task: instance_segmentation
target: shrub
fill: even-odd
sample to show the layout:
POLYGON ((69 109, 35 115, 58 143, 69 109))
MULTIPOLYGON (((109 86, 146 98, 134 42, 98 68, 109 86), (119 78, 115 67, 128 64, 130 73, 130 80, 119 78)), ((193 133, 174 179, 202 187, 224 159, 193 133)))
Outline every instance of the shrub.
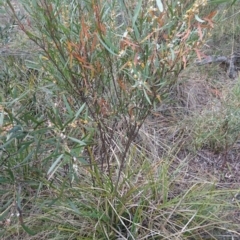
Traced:
MULTIPOLYGON (((123 167, 130 145, 134 140, 144 120, 156 102, 162 102, 168 95, 170 86, 174 83, 179 73, 187 64, 191 52, 195 50, 199 53, 198 48, 203 40, 206 29, 213 27, 212 19, 217 12, 211 12, 202 21, 198 15, 207 2, 189 1, 184 3, 176 2, 171 2, 163 4, 159 0, 157 5, 152 1, 149 7, 145 1, 133 3, 122 1, 110 1, 106 3, 101 1, 85 2, 79 3, 75 1, 64 1, 60 3, 56 1, 42 1, 38 3, 24 1, 24 6, 28 14, 27 20, 21 21, 17 16, 11 4, 9 3, 21 29, 41 50, 41 64, 45 72, 49 75, 49 79, 61 89, 67 92, 71 98, 73 108, 79 108, 83 106, 86 113, 86 121, 90 122, 91 128, 91 134, 94 138, 88 148, 89 161, 93 161, 100 164, 103 171, 103 165, 107 163, 109 176, 111 176, 110 165, 114 151, 118 148, 119 175, 123 167)), ((62 132, 67 125, 57 126, 62 132)), ((89 126, 85 125, 84 127, 87 137, 89 126)), ((59 125, 55 122, 52 124, 59 125)))
MULTIPOLYGON (((213 184, 195 184, 184 194, 171 195, 177 188, 173 185, 181 175, 181 166, 175 172, 169 169, 174 157, 170 156, 152 163, 147 151, 137 144, 138 133, 145 120, 154 107, 170 99, 170 90, 182 69, 186 67, 193 51, 201 58, 200 47, 208 30, 213 27, 213 18, 217 13, 209 8, 201 12, 208 2, 202 1, 167 2, 163 4, 159 0, 155 2, 141 1, 135 3, 124 1, 87 1, 63 0, 21 1, 26 12, 26 18, 20 19, 10 1, 6 0, 19 27, 38 48, 39 57, 27 61, 28 66, 38 71, 37 77, 34 75, 34 89, 23 89, 19 91, 11 91, 15 94, 5 104, 2 116, 2 144, 4 175, 1 181, 6 184, 9 190, 4 190, 4 204, 6 215, 15 211, 19 216, 21 226, 28 234, 50 239, 59 233, 59 238, 78 239, 113 239, 120 238, 135 239, 161 237, 195 237, 203 231, 204 233, 220 224, 214 214, 205 217, 207 212, 221 211, 222 201, 222 193, 215 191, 213 184), (34 110, 23 107, 32 94, 31 102, 44 107, 34 110), (211 205, 211 197, 219 197, 219 202, 211 205), (200 195, 205 191, 213 195, 200 195), (37 215, 32 222, 32 212, 37 215), (192 194, 192 188, 199 194, 192 194)), ((17 223, 1 233, 9 236, 18 229, 17 223)), ((30 79, 26 76, 24 84, 30 79)))

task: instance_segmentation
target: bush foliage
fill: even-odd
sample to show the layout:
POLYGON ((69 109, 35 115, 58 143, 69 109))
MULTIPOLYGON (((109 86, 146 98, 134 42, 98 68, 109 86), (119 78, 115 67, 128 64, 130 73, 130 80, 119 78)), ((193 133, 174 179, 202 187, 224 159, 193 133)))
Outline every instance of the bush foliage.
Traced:
POLYGON ((1 132, 1 182, 5 187, 1 189, 3 208, 1 219, 5 226, 0 235, 7 238, 23 231, 32 239, 167 239, 195 238, 221 228, 221 221, 218 217, 222 210, 228 203, 222 191, 218 191, 213 183, 203 182, 190 184, 185 193, 177 193, 177 182, 181 175, 181 166, 173 171, 171 167, 174 157, 171 153, 151 159, 151 154, 138 143, 142 141, 140 130, 152 110, 171 100, 171 88, 176 83, 179 73, 186 68, 194 53, 201 59, 201 48, 207 34, 214 26, 214 19, 217 15, 216 5, 209 6, 207 1, 136 1, 110 0, 106 1, 44 0, 39 1, 21 0, 25 16, 20 18, 14 4, 7 0, 8 9, 21 32, 29 39, 28 43, 34 52, 26 57, 5 59, 5 68, 2 75, 3 89, 0 120, 1 132), (7 221, 11 214, 18 217, 18 221, 11 223, 7 221))

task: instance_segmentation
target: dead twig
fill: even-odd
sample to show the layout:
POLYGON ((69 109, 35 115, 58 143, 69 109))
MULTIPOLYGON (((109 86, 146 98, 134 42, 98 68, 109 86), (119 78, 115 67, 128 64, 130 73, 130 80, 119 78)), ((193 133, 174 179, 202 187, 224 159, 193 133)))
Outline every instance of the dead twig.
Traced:
POLYGON ((227 67, 226 68, 228 77, 232 79, 236 78, 238 76, 238 72, 240 69, 240 52, 234 52, 234 53, 229 56, 230 57, 222 56, 207 56, 205 59, 196 61, 195 64, 199 66, 206 65, 206 64, 219 63, 220 63, 227 67))

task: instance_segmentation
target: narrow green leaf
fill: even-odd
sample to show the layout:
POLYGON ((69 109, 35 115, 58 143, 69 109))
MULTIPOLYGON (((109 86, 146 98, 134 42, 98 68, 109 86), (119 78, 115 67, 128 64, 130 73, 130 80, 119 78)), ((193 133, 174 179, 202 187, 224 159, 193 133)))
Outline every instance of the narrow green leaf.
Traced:
POLYGON ((62 129, 65 129, 68 125, 68 124, 73 122, 75 120, 73 119, 77 119, 76 118, 72 118, 70 119, 66 122, 64 124, 62 129))
POLYGON ((38 63, 28 60, 25 60, 26 66, 30 69, 31 69, 35 70, 40 71, 41 69, 38 63))
POLYGON ((36 151, 34 151, 30 152, 27 156, 21 163, 22 164, 23 164, 29 161, 30 158, 31 160, 31 158, 35 152, 36 151))
POLYGON ((102 45, 112 54, 116 56, 118 56, 118 54, 117 54, 104 42, 98 34, 98 38, 102 45))
POLYGON ((160 12, 163 12, 164 8, 163 7, 162 1, 160 0, 156 0, 157 5, 160 12))
POLYGON ((47 173, 48 177, 48 180, 51 178, 56 171, 57 170, 57 166, 61 160, 63 156, 63 154, 61 154, 55 161, 49 169, 47 173))
POLYGON ((68 200, 68 203, 69 205, 73 211, 75 213, 79 215, 81 215, 81 213, 80 212, 72 201, 68 200))
POLYGON ((1 185, 3 183, 9 183, 9 179, 4 177, 0 177, 0 181, 1 185))
POLYGON ((144 94, 146 99, 150 105, 152 105, 151 101, 148 96, 147 91, 146 93, 145 89, 143 89, 144 94))
POLYGON ((0 221, 3 221, 7 215, 8 215, 10 211, 12 206, 11 207, 11 203, 4 211, 0 213, 0 221))
POLYGON ((132 19, 133 23, 132 22, 133 25, 134 26, 137 19, 140 11, 141 9, 142 4, 142 0, 140 0, 138 3, 138 4, 135 9, 134 12, 133 21, 132 19))
POLYGON ((36 233, 28 228, 25 224, 23 224, 21 225, 24 230, 30 235, 32 236, 37 234, 36 233))
MULTIPOLYGON (((63 100, 65 104, 66 108, 68 112, 71 117, 75 114, 74 113, 71 108, 65 95, 63 95, 63 100)), ((83 105, 85 105, 84 103, 83 105)))
POLYGON ((84 109, 86 104, 84 103, 80 108, 75 115, 75 119, 77 119, 78 118, 80 114, 83 110, 84 109))
POLYGON ((9 139, 11 140, 7 140, 7 142, 0 146, 0 149, 4 149, 5 148, 9 145, 10 145, 13 140, 14 142, 14 138, 9 139))
POLYGON ((72 137, 68 137, 68 139, 72 140, 74 142, 78 143, 82 146, 84 146, 88 145, 84 142, 78 139, 72 137))
POLYGON ((175 54, 173 49, 171 48, 170 49, 172 62, 175 58, 175 54))
POLYGON ((0 112, 0 127, 4 126, 3 125, 4 119, 4 112, 2 112, 4 111, 0 112))
POLYGON ((212 4, 216 4, 225 3, 229 2, 229 0, 210 0, 209 3, 212 4))
POLYGON ((14 98, 14 99, 11 103, 12 105, 17 102, 17 103, 21 101, 20 100, 29 94, 30 90, 28 90, 26 91, 18 97, 14 98))
MULTIPOLYGON (((13 183, 15 180, 15 178, 13 173, 11 169, 9 168, 8 167, 7 171, 13 183)), ((10 182, 9 181, 9 183, 10 183, 10 182)))
POLYGON ((133 25, 133 29, 135 34, 136 40, 139 41, 140 39, 140 34, 138 29, 136 25, 133 25))

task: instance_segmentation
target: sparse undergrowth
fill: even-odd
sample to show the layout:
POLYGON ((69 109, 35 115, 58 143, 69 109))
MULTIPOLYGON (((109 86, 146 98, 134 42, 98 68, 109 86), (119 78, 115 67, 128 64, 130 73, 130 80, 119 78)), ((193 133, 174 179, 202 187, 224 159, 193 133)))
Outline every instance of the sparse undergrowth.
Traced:
MULTIPOLYGON (((14 1, 7 1, 11 21, 3 27, 1 65, 0 154, 0 209, 1 239, 238 239, 240 235, 239 220, 239 199, 238 156, 240 127, 239 122, 240 84, 237 79, 231 82, 216 68, 210 72, 191 66, 182 71, 190 62, 194 51, 200 56, 205 49, 204 42, 210 27, 215 26, 214 35, 220 27, 212 19, 221 20, 211 6, 199 6, 197 1, 170 1, 162 6, 160 1, 140 1, 134 5, 131 1, 82 1, 46 1, 26 1, 20 1, 25 7, 24 17, 18 12, 14 1), (17 50, 27 42, 31 48, 31 54, 17 50), (22 42, 15 42, 20 36, 25 36, 22 42)), ((234 9, 229 7, 226 17, 234 9)))

